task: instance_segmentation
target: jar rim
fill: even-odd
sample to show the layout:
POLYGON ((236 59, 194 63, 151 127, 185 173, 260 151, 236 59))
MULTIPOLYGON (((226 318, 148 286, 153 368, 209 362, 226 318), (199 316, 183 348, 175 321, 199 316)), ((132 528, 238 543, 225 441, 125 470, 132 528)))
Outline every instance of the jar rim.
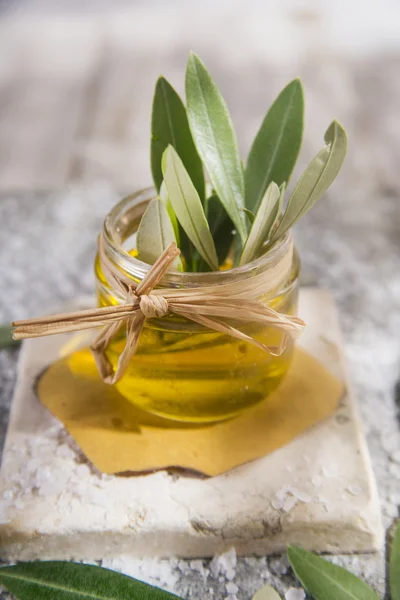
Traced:
MULTIPOLYGON (((157 194, 153 187, 148 187, 124 198, 117 203, 106 216, 103 227, 103 237, 105 241, 105 250, 111 260, 127 273, 135 278, 142 279, 152 266, 129 254, 122 246, 124 241, 121 237, 121 228, 118 223, 125 221, 125 226, 128 222, 126 214, 131 208, 143 206, 143 213, 147 205, 157 194)), ((194 272, 169 271, 164 279, 167 283, 194 286, 201 285, 205 283, 218 285, 227 281, 249 275, 260 268, 264 269, 273 264, 286 252, 293 239, 292 231, 290 230, 279 239, 271 250, 250 262, 243 265, 220 271, 194 272)))

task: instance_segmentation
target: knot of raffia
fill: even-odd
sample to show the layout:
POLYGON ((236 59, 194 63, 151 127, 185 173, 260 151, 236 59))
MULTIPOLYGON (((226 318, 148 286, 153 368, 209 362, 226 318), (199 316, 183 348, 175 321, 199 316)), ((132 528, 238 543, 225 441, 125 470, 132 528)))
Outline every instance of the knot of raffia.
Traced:
MULTIPOLYGON (((121 379, 136 351, 142 329, 146 319, 161 318, 169 314, 174 314, 195 322, 205 327, 250 343, 275 356, 282 355, 290 340, 299 336, 305 325, 301 319, 295 316, 279 313, 256 299, 265 288, 265 283, 260 280, 261 275, 252 278, 247 287, 227 285, 222 292, 222 286, 209 287, 205 290, 187 290, 179 288, 166 288, 162 290, 154 290, 180 252, 174 243, 169 246, 149 270, 137 286, 130 278, 115 267, 105 254, 101 236, 99 242, 99 254, 103 272, 110 285, 125 298, 125 303, 121 304, 28 320, 12 322, 14 339, 32 338, 98 327, 103 327, 91 346, 100 375, 106 383, 114 384, 121 379), (251 322, 278 329, 283 333, 278 347, 265 344, 231 325, 229 321, 251 322), (123 325, 126 329, 126 342, 115 369, 108 358, 106 350, 123 325)), ((292 256, 288 254, 284 263, 276 266, 276 274, 270 274, 268 284, 274 290, 274 285, 290 272, 292 256)))
POLYGON ((139 299, 139 307, 145 318, 159 318, 163 317, 167 315, 169 311, 168 301, 162 296, 151 295, 142 294, 139 299))

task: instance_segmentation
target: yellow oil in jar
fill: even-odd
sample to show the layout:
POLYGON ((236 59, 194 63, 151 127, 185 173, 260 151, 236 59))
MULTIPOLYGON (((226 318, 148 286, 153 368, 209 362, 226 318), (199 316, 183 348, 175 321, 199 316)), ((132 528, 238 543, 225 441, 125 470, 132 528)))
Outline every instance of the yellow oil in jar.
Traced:
MULTIPOLYGON (((288 370, 295 346, 291 342, 281 357, 274 357, 250 344, 220 333, 202 328, 198 325, 182 318, 171 316, 148 320, 143 328, 137 350, 124 376, 116 385, 119 392, 134 404, 142 409, 169 419, 197 423, 223 420, 236 415, 265 398, 275 390, 288 370)), ((278 347, 283 334, 273 328, 249 324, 241 330, 266 344, 278 347)), ((297 314, 297 285, 290 285, 284 293, 268 304, 276 310, 288 314, 297 314)), ((116 365, 125 343, 124 333, 122 329, 120 335, 111 344, 107 352, 112 364, 116 365)), ((111 295, 99 295, 99 304, 103 306, 118 303, 111 295)), ((97 276, 102 279, 97 266, 97 276)))

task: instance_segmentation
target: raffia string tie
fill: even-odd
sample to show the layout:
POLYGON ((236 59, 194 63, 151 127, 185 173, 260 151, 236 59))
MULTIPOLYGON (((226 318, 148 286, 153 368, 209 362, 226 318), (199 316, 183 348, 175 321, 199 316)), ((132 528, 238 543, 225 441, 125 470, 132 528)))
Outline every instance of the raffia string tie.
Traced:
POLYGON ((106 383, 113 384, 121 379, 136 351, 142 329, 146 319, 159 318, 172 314, 184 317, 205 327, 250 343, 275 356, 282 355, 290 340, 299 336, 305 325, 301 319, 295 316, 279 313, 257 299, 280 286, 287 278, 291 270, 293 251, 292 243, 284 256, 265 272, 256 273, 245 281, 191 288, 167 287, 156 289, 172 263, 180 252, 173 242, 152 266, 138 285, 120 270, 108 257, 105 251, 102 236, 99 236, 99 255, 102 271, 109 285, 121 299, 121 304, 28 320, 12 322, 14 339, 24 339, 93 328, 101 326, 101 331, 91 346, 100 375, 106 383), (269 346, 231 325, 229 321, 238 321, 276 328, 283 333, 279 347, 269 346), (115 371, 105 351, 124 324, 126 328, 126 342, 115 371))
POLYGON ((162 296, 151 295, 153 294, 147 295, 144 294, 140 296, 140 301, 139 305, 140 309, 143 314, 147 319, 152 318, 159 318, 163 317, 167 315, 169 311, 168 304, 167 300, 162 296))

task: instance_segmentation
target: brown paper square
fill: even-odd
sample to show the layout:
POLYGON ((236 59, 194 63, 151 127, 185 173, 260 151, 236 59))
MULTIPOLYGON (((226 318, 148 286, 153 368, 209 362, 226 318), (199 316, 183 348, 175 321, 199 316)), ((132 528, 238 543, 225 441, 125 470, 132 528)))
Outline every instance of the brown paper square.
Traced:
POLYGON ((112 474, 149 472, 154 470, 180 467, 211 476, 218 475, 237 466, 266 455, 291 441, 295 437, 334 412, 344 391, 343 383, 329 373, 325 367, 301 349, 297 349, 292 367, 279 389, 265 401, 236 418, 215 424, 189 425, 161 419, 137 409, 113 388, 100 380, 93 357, 87 348, 74 353, 54 363, 40 378, 37 389, 40 400, 64 425, 89 460, 102 472, 112 474))

